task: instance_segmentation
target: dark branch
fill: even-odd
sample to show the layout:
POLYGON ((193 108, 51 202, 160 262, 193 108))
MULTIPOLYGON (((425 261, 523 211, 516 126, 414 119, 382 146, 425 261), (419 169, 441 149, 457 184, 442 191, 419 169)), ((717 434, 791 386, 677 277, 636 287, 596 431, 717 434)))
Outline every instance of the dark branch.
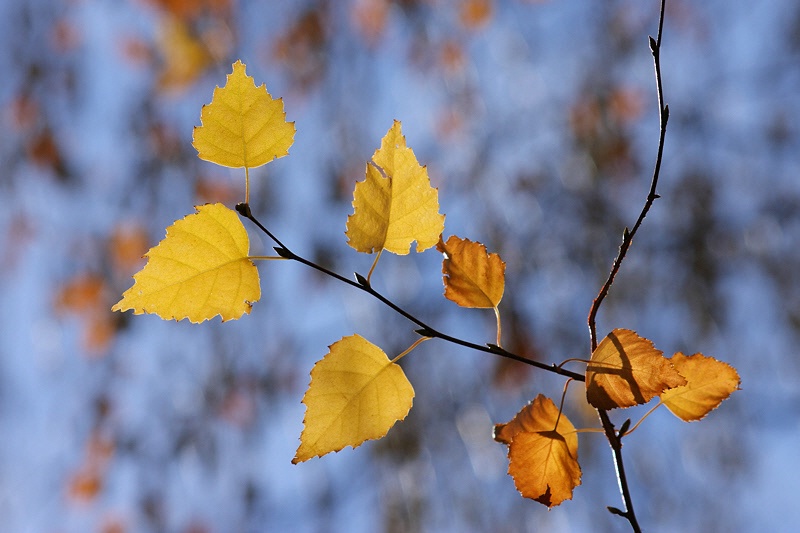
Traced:
MULTIPOLYGON (((608 294, 616 276, 638 230, 642 224, 653 203, 659 196, 656 191, 661 169, 669 111, 668 106, 664 103, 660 56, 666 0, 661 0, 657 37, 648 39, 653 58, 656 81, 660 131, 656 159, 649 192, 640 214, 631 230, 625 229, 619 251, 613 263, 607 279, 593 302, 588 316, 591 350, 594 351, 597 347, 596 317, 601 305, 608 294)), ((629 425, 629 421, 624 422, 620 431, 616 430, 606 411, 598 410, 604 431, 612 449, 619 487, 625 510, 609 507, 610 512, 626 518, 634 532, 641 532, 633 507, 630 490, 625 472, 622 454, 622 438, 629 425)))
POLYGON ((244 217, 250 220, 263 232, 279 246, 273 247, 280 257, 301 263, 339 281, 369 294, 387 306, 400 315, 417 325, 419 329, 415 330, 418 334, 427 337, 436 338, 474 350, 496 355, 580 381, 585 381, 584 375, 523 357, 492 344, 482 345, 470 342, 444 333, 437 330, 405 310, 374 289, 365 277, 357 273, 355 275, 356 282, 292 252, 253 216, 248 204, 242 203, 236 206, 237 211, 244 217))

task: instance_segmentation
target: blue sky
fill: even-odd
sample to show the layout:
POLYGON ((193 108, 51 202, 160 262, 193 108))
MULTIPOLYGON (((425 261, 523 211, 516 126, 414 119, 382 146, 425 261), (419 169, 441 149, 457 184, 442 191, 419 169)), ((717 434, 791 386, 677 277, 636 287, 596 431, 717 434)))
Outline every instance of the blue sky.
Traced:
MULTIPOLYGON (((118 265, 113 235, 134 227, 151 247, 163 237, 165 227, 208 200, 236 204, 243 196, 243 174, 198 160, 191 146, 192 127, 237 58, 285 107, 298 132, 289 156, 252 172, 254 213, 292 249, 348 275, 367 272, 373 259, 348 248, 344 231, 354 185, 393 119, 401 120, 408 143, 428 170, 447 218, 445 232, 480 241, 505 259, 509 284, 501 307, 507 346, 548 363, 589 355, 586 315, 616 252, 624 226, 634 223, 649 187, 658 134, 652 63, 646 37, 656 32, 656 2, 494 2, 491 18, 475 29, 461 23, 458 3, 440 1, 391 4, 378 37, 370 41, 357 21, 358 0, 320 9, 323 2, 238 2, 230 7, 180 15, 202 52, 201 68, 165 88, 165 59, 175 53, 173 68, 186 67, 190 52, 168 40, 179 32, 167 9, 145 2, 14 0, 0 7, 5 78, 0 88, 2 110, 0 244, 0 530, 17 532, 162 531, 625 531, 624 524, 604 509, 620 504, 607 444, 600 435, 581 435, 583 482, 572 499, 552 511, 518 496, 506 472, 505 448, 491 440, 491 424, 506 421, 539 392, 558 398, 564 382, 437 341, 425 343, 402 362, 418 394, 411 415, 386 438, 297 466, 291 465, 303 421, 302 397, 312 365, 342 336, 358 333, 396 354, 414 341, 413 327, 376 301, 288 261, 260 264, 263 299, 240 322, 192 324, 106 312, 130 284, 135 264, 118 265), (87 278, 100 284, 85 306, 65 304, 65 287, 87 278), (75 495, 82 474, 101 483, 82 498, 75 495), (112 331, 98 346, 85 336, 99 326, 112 331)), ((702 352, 738 367, 743 388, 701 423, 684 424, 662 409, 624 442, 636 512, 647 531, 785 530, 800 519, 789 497, 796 487, 799 383, 795 352, 800 304, 795 239, 800 236, 797 111, 800 8, 785 0, 758 7, 717 0, 701 3, 670 1, 662 50, 665 95, 671 114, 658 199, 641 230, 597 322, 601 335, 619 326, 635 330, 668 354, 702 352)), ((373 283, 382 292, 443 330, 475 342, 494 342, 492 312, 458 309, 441 297, 441 256, 430 250, 418 256, 383 257, 373 283)), ((572 385, 565 410, 577 427, 598 426, 596 416, 582 406, 582 389, 572 385)), ((616 423, 640 417, 646 409, 611 414, 616 423)), ((254 254, 271 245, 252 230, 254 254)))

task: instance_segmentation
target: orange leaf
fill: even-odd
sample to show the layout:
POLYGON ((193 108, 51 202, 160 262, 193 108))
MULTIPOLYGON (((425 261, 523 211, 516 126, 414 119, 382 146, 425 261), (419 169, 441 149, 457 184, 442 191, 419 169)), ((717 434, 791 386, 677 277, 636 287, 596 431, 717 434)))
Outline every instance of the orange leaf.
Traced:
POLYGON ((87 502, 95 499, 102 488, 102 474, 95 469, 82 469, 75 473, 70 480, 67 488, 68 494, 73 500, 87 502))
POLYGON ((454 236, 450 236, 445 244, 440 237, 437 248, 444 256, 442 270, 445 289, 445 297, 463 307, 478 308, 496 308, 502 298, 504 290, 504 284, 505 264, 497 254, 489 254, 483 244, 454 236))
POLYGON ((461 4, 460 16, 461 22, 467 29, 476 29, 486 24, 490 19, 492 15, 492 0, 464 0, 461 4))
POLYGON ((661 400, 674 415, 687 422, 700 420, 713 410, 734 391, 738 389, 741 381, 736 369, 725 363, 698 353, 691 356, 686 356, 679 351, 671 359, 674 366, 688 381, 686 385, 673 388, 666 391, 660 395, 661 400))
POLYGON ((105 279, 96 274, 82 274, 65 283, 58 292, 55 299, 55 307, 58 312, 75 314, 80 316, 84 323, 83 344, 90 356, 102 355, 115 335, 116 327, 112 318, 107 311, 109 295, 105 279))
POLYGON ((594 351, 586 371, 586 381, 587 399, 591 405, 598 409, 606 410, 620 407, 624 408, 646 403, 666 390, 686 384, 686 380, 650 341, 639 336, 634 331, 623 329, 616 329, 607 335, 594 351))
POLYGON ((65 284, 59 291, 55 299, 55 307, 60 311, 68 311, 80 314, 89 313, 99 306, 104 307, 104 300, 103 296, 106 289, 106 284, 104 279, 100 275, 94 274, 85 274, 77 276, 65 284))
POLYGON ((574 427, 562 412, 559 417, 559 410, 552 400, 540 394, 532 402, 527 405, 507 424, 499 424, 495 426, 495 439, 508 445, 509 467, 508 472, 512 477, 519 492, 525 497, 533 499, 549 507, 557 506, 565 500, 572 498, 573 489, 581 483, 581 471, 577 459, 578 443, 577 434, 574 427))
POLYGON ((116 271, 126 273, 137 268, 141 268, 143 262, 143 257, 148 249, 148 235, 144 227, 138 224, 132 223, 126 224, 118 224, 114 229, 108 243, 108 253, 112 260, 116 271))

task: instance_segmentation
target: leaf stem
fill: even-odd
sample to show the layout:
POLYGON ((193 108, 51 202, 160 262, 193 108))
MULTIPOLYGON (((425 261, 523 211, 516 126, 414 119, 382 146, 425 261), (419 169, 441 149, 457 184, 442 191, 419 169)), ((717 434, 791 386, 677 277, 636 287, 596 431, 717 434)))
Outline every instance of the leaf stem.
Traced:
POLYGON ((625 431, 624 435, 628 435, 638 428, 639 425, 657 409, 662 405, 663 405, 663 401, 660 400, 656 405, 646 412, 638 422, 634 426, 629 429, 625 431))
POLYGON ((246 183, 245 190, 245 199, 244 203, 249 205, 250 190, 249 169, 246 165, 245 168, 245 176, 246 180, 245 185, 246 183))
POLYGON ((492 354, 526 364, 544 370, 580 381, 585 381, 584 375, 560 368, 555 365, 550 365, 524 357, 506 350, 495 344, 479 345, 439 331, 399 306, 389 299, 373 289, 368 280, 359 274, 356 274, 356 281, 347 278, 293 252, 288 248, 254 216, 248 204, 237 204, 236 209, 240 215, 250 220, 277 245, 274 249, 280 256, 303 264, 335 279, 369 294, 387 306, 400 315, 420 327, 415 330, 420 336, 436 338, 474 350, 492 354))
POLYGON ((558 425, 563 409, 564 402, 568 387, 572 380, 573 379, 568 379, 565 383, 563 388, 562 393, 558 414, 553 431, 557 431, 558 425))
POLYGON ((391 360, 392 363, 395 363, 403 357, 412 351, 420 344, 425 341, 429 340, 433 337, 421 337, 415 341, 411 346, 391 360))
POLYGON ((371 277, 380 257, 381 257, 383 250, 384 249, 382 249, 378 251, 378 252, 369 271, 366 279, 368 284, 370 283, 371 277))
POLYGON ((502 346, 501 341, 502 336, 502 332, 501 319, 499 311, 498 306, 494 306, 494 311, 496 316, 497 332, 496 345, 500 348, 502 346))

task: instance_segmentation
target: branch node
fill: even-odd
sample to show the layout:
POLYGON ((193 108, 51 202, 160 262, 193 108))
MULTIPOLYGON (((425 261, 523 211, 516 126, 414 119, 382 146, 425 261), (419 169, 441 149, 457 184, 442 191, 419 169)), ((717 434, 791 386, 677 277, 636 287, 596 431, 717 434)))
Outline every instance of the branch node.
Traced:
POLYGON ((437 336, 435 332, 429 328, 421 328, 414 330, 414 332, 423 337, 430 337, 432 338, 437 336))
POLYGON ((665 128, 669 118, 669 106, 667 103, 664 108, 662 112, 662 120, 665 128))
POLYGON ((238 213, 246 218, 251 219, 252 215, 249 204, 244 202, 236 204, 235 208, 238 213))
POLYGON ((356 272, 354 275, 357 282, 362 286, 367 288, 371 288, 371 285, 368 279, 356 272))
POLYGON ((607 509, 610 513, 626 518, 628 517, 627 513, 615 507, 611 506, 607 506, 607 509))
POLYGON ((658 51, 658 45, 656 40, 651 36, 649 36, 649 43, 650 49, 653 55, 657 55, 658 51))
POLYGON ((623 422, 618 432, 618 437, 620 438, 625 435, 631 424, 631 419, 628 419, 623 422))
MULTIPOLYGON (((278 255, 286 259, 292 259, 295 257, 293 253, 289 250, 286 248, 277 246, 273 248, 278 255)), ((240 204, 238 205, 242 205, 244 204, 240 204)))

